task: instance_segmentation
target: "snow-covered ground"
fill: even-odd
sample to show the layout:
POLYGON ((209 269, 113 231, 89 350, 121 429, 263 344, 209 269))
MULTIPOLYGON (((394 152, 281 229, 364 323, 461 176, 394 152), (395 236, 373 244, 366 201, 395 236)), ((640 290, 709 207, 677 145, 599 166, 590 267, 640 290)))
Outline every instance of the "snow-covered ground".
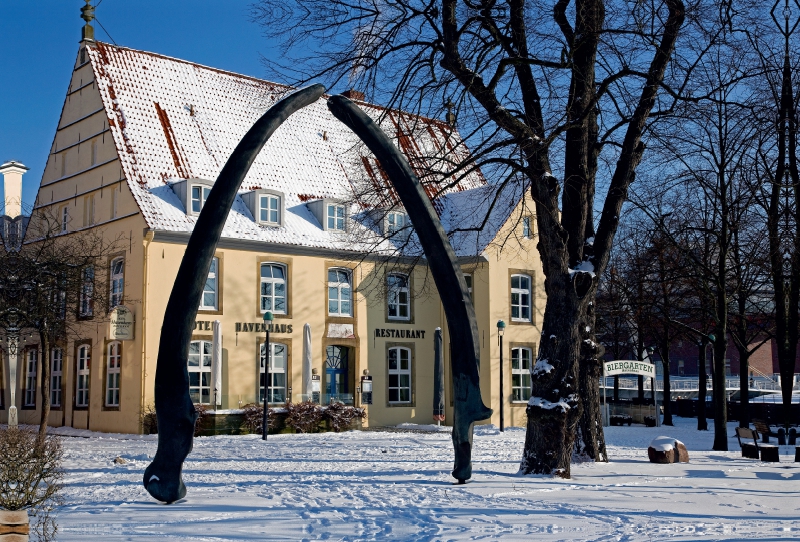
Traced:
POLYGON ((467 485, 455 486, 451 477, 453 454, 449 432, 360 432, 270 436, 266 443, 255 436, 198 437, 183 471, 188 490, 186 499, 168 506, 157 503, 142 489, 142 473, 156 449, 155 438, 83 432, 83 437, 65 438, 65 506, 58 512, 59 541, 185 540, 465 540, 478 539, 527 540, 800 539, 800 463, 794 463, 794 447, 782 447, 781 464, 772 464, 741 458, 736 437, 729 438, 729 452, 710 452, 714 433, 695 431, 696 420, 676 418, 676 427, 647 428, 640 426, 606 428, 611 463, 574 465, 572 479, 516 475, 525 434, 521 428, 501 433, 493 426, 477 427, 474 441, 473 478, 467 485), (649 464, 646 445, 658 435, 674 436, 686 444, 692 461, 688 464, 649 464), (112 462, 117 455, 129 461, 121 466, 112 462))

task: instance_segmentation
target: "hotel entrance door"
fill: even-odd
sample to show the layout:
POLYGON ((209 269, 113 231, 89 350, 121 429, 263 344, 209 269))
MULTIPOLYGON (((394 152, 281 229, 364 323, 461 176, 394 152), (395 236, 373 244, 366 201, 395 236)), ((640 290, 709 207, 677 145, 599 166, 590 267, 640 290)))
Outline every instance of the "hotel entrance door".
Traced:
POLYGON ((325 390, 328 403, 332 398, 346 404, 352 404, 352 397, 349 393, 348 384, 348 348, 339 346, 327 346, 326 351, 327 358, 325 365, 325 373, 326 377, 325 390))

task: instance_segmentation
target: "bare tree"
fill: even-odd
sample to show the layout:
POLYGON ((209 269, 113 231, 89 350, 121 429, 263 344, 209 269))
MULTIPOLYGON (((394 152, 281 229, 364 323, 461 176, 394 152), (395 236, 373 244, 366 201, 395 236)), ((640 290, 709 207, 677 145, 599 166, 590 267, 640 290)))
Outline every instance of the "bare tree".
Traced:
POLYGON ((109 255, 116 252, 121 238, 108 240, 103 229, 88 229, 73 233, 64 232, 58 219, 45 207, 34 211, 28 226, 24 244, 18 247, 4 245, 0 253, 0 331, 8 339, 10 333, 38 335, 41 352, 39 362, 41 413, 39 435, 44 438, 51 406, 51 373, 53 348, 65 348, 69 340, 81 337, 86 321, 106 320, 110 308, 109 255))
MULTIPOLYGON (((664 105, 657 100, 669 67, 671 80, 691 62, 673 54, 686 14, 682 0, 629 3, 597 0, 568 1, 514 0, 510 3, 409 0, 327 0, 295 1, 261 0, 254 7, 254 17, 262 22, 266 33, 283 41, 285 65, 270 64, 284 75, 294 73, 297 82, 325 76, 332 87, 347 80, 388 105, 436 117, 452 106, 460 129, 473 151, 463 168, 480 166, 489 178, 502 180, 520 176, 528 180, 536 209, 540 253, 543 264, 547 297, 538 359, 533 373, 532 398, 528 407, 528 429, 521 467, 524 473, 556 473, 569 477, 572 451, 600 460, 603 441, 598 399, 599 363, 594 334, 594 298, 598 276, 607 265, 621 210, 644 150, 643 137, 653 109, 664 105), (605 196, 600 206, 596 197, 600 169, 600 194, 605 196), (552 172, 556 169, 564 177, 561 183, 552 172), (588 421, 578 427, 583 410, 588 421), (274 25, 275 19, 292 23, 274 25), (603 208, 595 219, 594 208, 603 208)), ((457 170, 441 184, 451 186, 460 179, 457 170)))

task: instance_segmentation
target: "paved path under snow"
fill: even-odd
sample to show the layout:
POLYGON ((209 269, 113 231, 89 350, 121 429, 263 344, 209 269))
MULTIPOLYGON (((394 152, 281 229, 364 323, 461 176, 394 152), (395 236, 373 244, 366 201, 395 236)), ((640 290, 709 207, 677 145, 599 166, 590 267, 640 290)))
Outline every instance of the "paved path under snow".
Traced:
POLYGON ((516 428, 501 434, 492 426, 476 428, 473 481, 464 486, 452 485, 452 447, 449 432, 359 432, 270 436, 266 444, 256 436, 197 438, 183 474, 188 487, 187 499, 168 506, 158 504, 147 495, 141 484, 142 472, 157 448, 153 437, 108 436, 93 432, 89 438, 65 438, 66 458, 65 505, 58 514, 59 541, 105 540, 405 540, 597 540, 800 539, 800 464, 793 463, 793 455, 782 455, 780 465, 742 459, 735 438, 730 439, 730 452, 709 452, 714 433, 694 431, 695 420, 678 418, 675 428, 607 427, 611 463, 574 465, 572 480, 516 475, 525 432, 516 428), (686 444, 692 460, 690 464, 658 465, 648 463, 646 449, 651 439, 662 434, 676 437, 686 444), (130 462, 122 466, 111 462, 118 455, 130 462))

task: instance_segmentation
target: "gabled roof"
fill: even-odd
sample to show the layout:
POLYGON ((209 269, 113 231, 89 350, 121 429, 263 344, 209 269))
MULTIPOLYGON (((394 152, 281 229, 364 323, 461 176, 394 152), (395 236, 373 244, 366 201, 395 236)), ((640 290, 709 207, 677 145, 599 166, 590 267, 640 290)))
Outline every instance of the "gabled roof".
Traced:
MULTIPOLYGON (((159 55, 98 42, 87 47, 92 68, 127 183, 149 227, 156 230, 191 231, 197 218, 188 215, 169 184, 182 179, 199 178, 214 180, 242 136, 269 107, 293 89, 286 86, 159 55)), ((241 198, 237 198, 223 232, 223 237, 292 245, 357 251, 368 246, 390 252, 394 247, 364 226, 364 245, 323 230, 304 202, 325 197, 359 201, 363 209, 380 203, 373 198, 359 197, 371 187, 379 187, 391 202, 392 194, 374 157, 345 126, 328 111, 324 98, 292 115, 267 142, 242 185, 242 191, 264 188, 282 191, 287 198, 284 227, 274 228, 257 225, 241 198)), ((452 160, 461 160, 468 155, 459 135, 442 122, 359 103, 395 140, 426 187, 446 225, 459 214, 475 214, 469 208, 472 195, 485 199, 488 186, 479 171, 470 172, 456 186, 437 195, 434 182, 452 169, 452 160), (459 202, 449 211, 450 202, 459 202)), ((455 247, 459 254, 480 254, 507 216, 490 221, 492 226, 479 238, 455 247)))

